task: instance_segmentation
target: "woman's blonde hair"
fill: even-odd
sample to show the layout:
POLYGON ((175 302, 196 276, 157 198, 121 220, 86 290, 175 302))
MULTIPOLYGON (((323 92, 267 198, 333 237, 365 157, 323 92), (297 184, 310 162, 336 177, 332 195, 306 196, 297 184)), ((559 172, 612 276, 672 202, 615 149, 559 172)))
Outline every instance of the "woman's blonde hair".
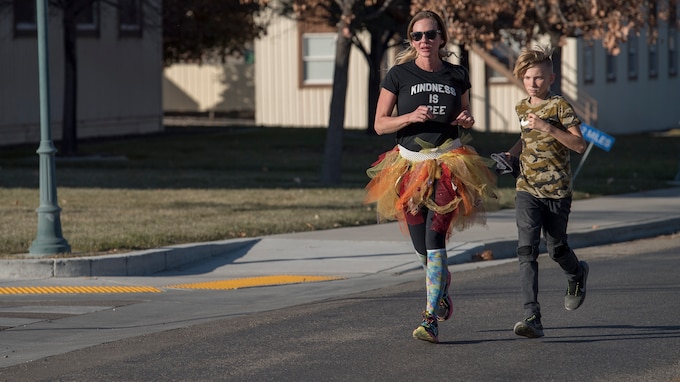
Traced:
POLYGON ((529 68, 540 65, 546 65, 552 72, 553 68, 553 63, 551 57, 553 49, 548 46, 536 46, 532 49, 524 48, 516 61, 513 73, 516 77, 521 80, 529 68))
MULTIPOLYGON (((451 55, 446 49, 448 42, 448 35, 446 26, 442 18, 434 12, 430 11, 420 11, 411 20, 407 29, 407 41, 410 42, 414 24, 419 21, 425 19, 433 19, 437 24, 443 41, 439 49, 439 56, 442 60, 451 55)), ((417 52, 413 45, 409 43, 407 48, 398 53, 395 59, 395 64, 400 64, 417 59, 417 52)))

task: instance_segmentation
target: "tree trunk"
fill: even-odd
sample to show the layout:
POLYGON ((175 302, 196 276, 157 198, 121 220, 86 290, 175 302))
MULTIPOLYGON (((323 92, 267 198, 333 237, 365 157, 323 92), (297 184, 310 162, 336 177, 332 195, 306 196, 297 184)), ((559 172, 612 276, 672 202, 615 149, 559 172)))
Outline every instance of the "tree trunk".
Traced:
POLYGON ((380 92, 381 76, 381 67, 386 48, 383 35, 379 33, 371 33, 371 42, 370 51, 372 53, 368 56, 369 66, 368 93, 368 111, 367 134, 372 135, 376 135, 374 124, 378 98, 380 92))
POLYGON ((553 83, 550 88, 551 91, 557 94, 562 94, 562 49, 559 44, 561 35, 560 31, 550 30, 550 27, 546 25, 546 29, 550 32, 547 33, 550 40, 550 45, 553 50, 551 57, 553 64, 553 71, 555 75, 555 79, 553 83))
POLYGON ((341 25, 338 32, 338 36, 336 44, 336 50, 335 65, 329 121, 325 145, 321 179, 322 183, 326 185, 331 185, 340 184, 342 176, 342 161, 343 139, 347 90, 348 86, 348 70, 351 47, 351 39, 341 25))
POLYGON ((469 71, 470 69, 469 51, 466 48, 464 44, 460 44, 459 46, 460 52, 460 65, 464 67, 469 71))
POLYGON ((553 45, 555 46, 554 50, 552 54, 553 66, 553 70, 555 74, 555 80, 551 88, 551 90, 557 94, 562 94, 562 48, 557 45, 553 45))
POLYGON ((63 9, 64 51, 64 85, 63 104, 62 127, 62 141, 61 154, 67 156, 73 156, 78 152, 77 141, 76 114, 77 112, 77 63, 76 44, 77 40, 76 21, 75 13, 72 7, 67 6, 63 9))

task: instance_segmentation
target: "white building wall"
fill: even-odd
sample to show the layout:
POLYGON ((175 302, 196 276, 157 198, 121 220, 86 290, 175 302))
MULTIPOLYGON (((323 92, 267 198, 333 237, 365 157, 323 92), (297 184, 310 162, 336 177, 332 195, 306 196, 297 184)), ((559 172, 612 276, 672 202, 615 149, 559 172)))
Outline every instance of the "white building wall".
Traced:
MULTIPOLYGON (((484 84, 486 83, 486 73, 485 73, 483 60, 478 56, 473 53, 469 53, 469 61, 470 69, 469 71, 471 87, 470 92, 471 112, 475 119, 474 130, 490 131, 490 120, 486 106, 488 95, 484 84), (477 69, 481 67, 481 71, 477 69)), ((457 64, 459 62, 450 61, 457 64)))
POLYGON ((489 94, 488 114, 490 115, 489 131, 494 132, 502 132, 519 133, 520 129, 519 120, 515 111, 515 106, 519 100, 526 97, 526 93, 513 83, 505 81, 494 83, 488 84, 489 94))
MULTIPOLYGON (((584 39, 570 38, 562 49, 562 94, 573 100, 573 105, 582 121, 590 124, 603 131, 615 134, 623 134, 665 130, 680 127, 680 109, 676 105, 680 96, 680 75, 669 76, 668 65, 667 27, 662 24, 659 31, 658 60, 658 76, 654 79, 649 77, 647 37, 644 31, 638 38, 638 75, 636 79, 629 79, 628 74, 627 54, 628 48, 626 44, 622 45, 621 52, 616 58, 616 80, 607 80, 606 51, 600 41, 595 41, 594 72, 594 82, 586 83, 584 73, 584 39)), ((522 89, 507 82, 494 78, 486 81, 481 74, 484 64, 481 58, 471 52, 470 56, 473 90, 473 110, 477 121, 475 129, 494 132, 517 132, 519 128, 516 119, 514 104, 527 95, 522 89), (478 118, 480 108, 483 112, 484 120, 478 118)))
MULTIPOLYGON (((668 76, 668 55, 667 26, 662 24, 659 31, 658 60, 658 78, 648 78, 648 52, 645 32, 638 39, 638 79, 628 79, 627 64, 627 45, 623 45, 617 60, 616 81, 607 81, 605 51, 600 41, 595 41, 595 82, 585 83, 583 71, 584 60, 582 39, 570 38, 562 49, 562 94, 572 99, 581 119, 606 132, 618 134, 663 130, 680 127, 680 109, 676 105, 680 95, 680 76, 668 76)), ((268 126, 327 126, 331 92, 330 87, 299 89, 298 84, 298 31, 293 20, 276 18, 265 39, 256 41, 256 97, 255 115, 257 124, 268 126)), ((519 131, 514 105, 526 95, 523 89, 508 81, 488 77, 486 66, 481 57, 470 50, 471 106, 477 122, 474 129, 481 131, 514 133, 519 131)), ((350 67, 350 82, 347 99, 346 128, 365 128, 367 111, 367 89, 368 67, 359 51, 352 51, 350 67)), ((387 67, 391 66, 393 60, 389 60, 387 67)), ((458 62, 453 56, 450 61, 458 62)))
MULTIPOLYGON (((78 138, 145 133, 162 130, 161 68, 162 48, 161 33, 159 29, 144 29, 143 38, 118 38, 116 11, 102 3, 100 37, 79 37, 77 42, 78 88, 77 119, 78 138)), ((14 37, 11 7, 0 13, 0 84, 0 145, 27 143, 37 143, 40 139, 40 114, 37 37, 14 37)), ((64 76, 62 30, 59 12, 52 11, 48 26, 49 42, 50 108, 52 137, 55 141, 61 139, 64 76)), ((145 16, 154 17, 150 10, 145 16)), ((157 18, 155 24, 160 25, 157 18)))
MULTIPOLYGON (((29 141, 38 142, 40 137, 38 128, 40 107, 38 93, 39 92, 37 47, 35 39, 19 39, 13 41, 12 32, 11 12, 0 13, 0 46, 2 50, 2 59, 0 59, 0 103, 0 144, 4 145, 29 141)), ((51 55, 50 66, 54 66, 58 60, 51 55)), ((52 99, 56 98, 52 88, 52 99)))
POLYGON ((189 64, 174 64, 164 69, 163 80, 163 108, 165 112, 188 113, 201 113, 205 112, 224 113, 229 113, 240 116, 250 116, 254 115, 255 95, 255 88, 254 81, 255 65, 247 62, 241 57, 228 58, 225 63, 189 64))
MULTIPOLYGON (((627 54, 627 44, 621 46, 621 54, 616 57, 616 80, 608 81, 606 75, 606 52, 599 41, 595 42, 595 56, 594 60, 595 74, 593 83, 585 83, 583 73, 578 73, 578 87, 596 99, 598 103, 598 119, 595 126, 599 129, 611 133, 635 133, 647 131, 656 131, 680 127, 680 110, 678 101, 680 97, 680 75, 669 76, 668 66, 667 27, 662 24, 659 31, 658 58, 658 77, 649 78, 648 48, 646 43, 647 35, 643 32, 638 38, 638 79, 628 79, 627 54)), ((583 41, 579 39, 569 39, 569 46, 575 46, 582 52, 583 41)))
MULTIPOLYGON (((285 18, 278 17, 273 19, 267 34, 264 38, 255 41, 255 124, 265 126, 300 127, 321 127, 328 126, 332 87, 299 87, 299 64, 298 31, 295 21, 285 18)), ((368 66, 360 51, 353 47, 350 57, 349 82, 346 101, 345 128, 365 129, 367 125, 368 66)))
POLYGON ((562 47, 562 94, 573 99, 578 99, 579 89, 580 91, 579 76, 583 76, 579 69, 579 52, 580 44, 575 43, 575 39, 569 39, 568 43, 562 47))
POLYGON ((524 91, 503 77, 489 77, 489 71, 482 57, 470 51, 469 56, 471 82, 472 86, 471 93, 471 108, 476 121, 474 129, 478 131, 493 132, 508 132, 512 133, 519 132, 519 124, 514 107, 517 102, 526 95, 524 91))

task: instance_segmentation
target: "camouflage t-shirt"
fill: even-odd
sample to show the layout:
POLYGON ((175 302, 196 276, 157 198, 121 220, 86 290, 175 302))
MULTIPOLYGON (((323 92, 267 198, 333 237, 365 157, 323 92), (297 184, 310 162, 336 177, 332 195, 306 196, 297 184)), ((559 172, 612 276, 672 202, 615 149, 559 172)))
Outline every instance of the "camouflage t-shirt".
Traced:
POLYGON ((546 198, 557 199, 572 196, 572 176, 570 162, 570 150, 551 135, 546 133, 528 128, 528 114, 533 113, 543 120, 560 129, 565 131, 573 126, 580 127, 581 123, 570 104, 561 96, 551 93, 547 99, 539 104, 532 105, 529 98, 524 99, 516 104, 515 109, 519 118, 521 129, 522 150, 520 156, 520 173, 517 179, 516 186, 517 191, 525 191, 538 198, 546 198))

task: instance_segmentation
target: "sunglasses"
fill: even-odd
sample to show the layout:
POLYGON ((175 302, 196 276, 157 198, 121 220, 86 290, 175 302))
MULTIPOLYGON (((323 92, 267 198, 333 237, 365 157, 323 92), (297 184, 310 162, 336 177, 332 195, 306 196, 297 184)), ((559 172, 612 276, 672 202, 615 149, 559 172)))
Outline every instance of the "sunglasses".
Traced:
POLYGON ((428 30, 430 31, 420 32, 413 32, 409 35, 413 41, 420 41, 424 35, 428 40, 434 40, 439 33, 440 35, 441 31, 439 30, 428 30))

